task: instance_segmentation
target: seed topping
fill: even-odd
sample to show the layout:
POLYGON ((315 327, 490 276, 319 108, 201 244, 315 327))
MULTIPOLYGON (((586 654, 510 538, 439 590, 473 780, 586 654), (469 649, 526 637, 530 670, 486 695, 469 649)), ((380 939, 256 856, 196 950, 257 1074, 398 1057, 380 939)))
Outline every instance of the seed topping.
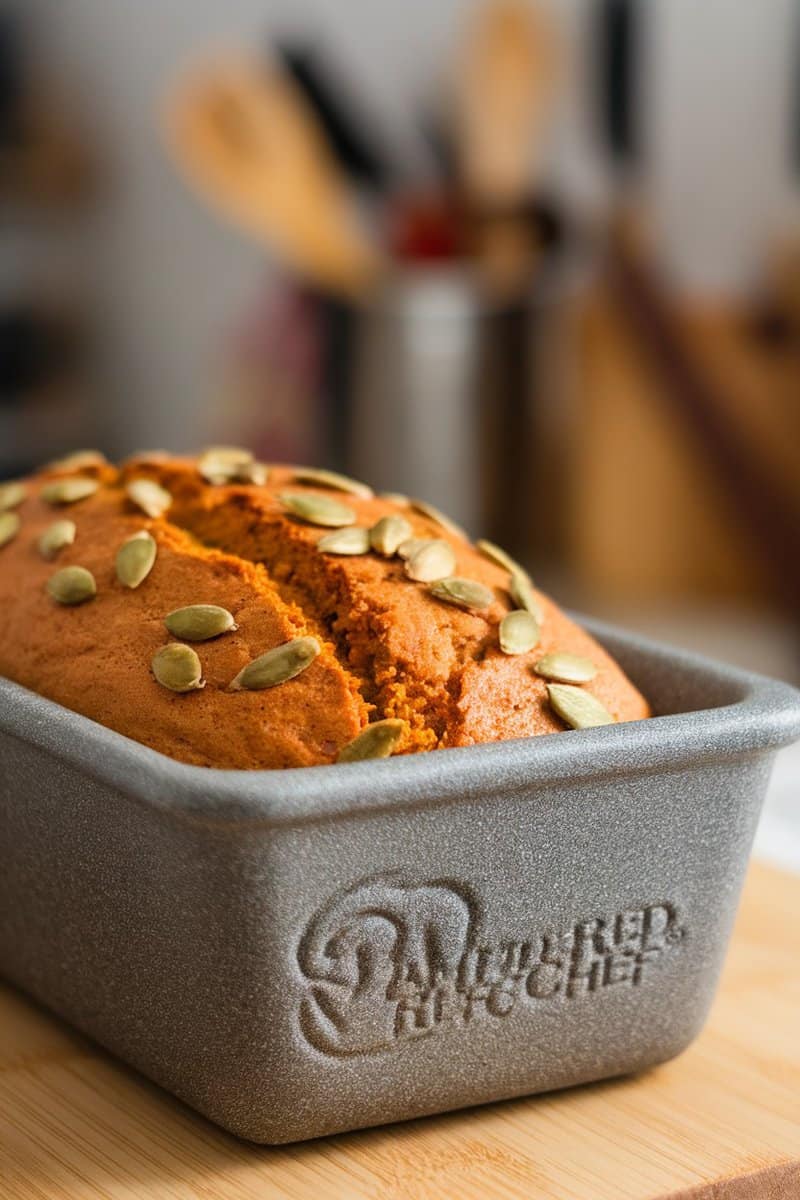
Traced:
POLYGON ((337 762, 352 762, 389 757, 394 753, 407 728, 407 722, 396 718, 388 718, 369 725, 350 742, 341 749, 337 757, 337 762))
POLYGON ((19 506, 25 498, 27 493, 27 488, 21 482, 15 481, 0 484, 0 512, 9 511, 19 506))
POLYGON ((451 533, 465 540, 469 540, 464 529, 436 507, 424 501, 415 499, 410 502, 413 509, 438 524, 451 533))
POLYGON ((270 650, 253 660, 240 671, 230 685, 230 690, 262 690, 285 682, 297 676, 311 664, 321 651, 321 646, 315 637, 306 636, 294 639, 270 650))
POLYGON ((37 544, 41 556, 46 560, 50 560, 56 557, 60 550, 74 543, 77 531, 75 523, 68 519, 62 519, 54 522, 40 535, 37 544))
POLYGON ((297 467, 293 472, 295 481, 299 483, 314 485, 344 492, 365 499, 371 499, 374 495, 373 489, 366 484, 341 474, 328 470, 309 467, 297 467))
POLYGON ((232 614, 224 608, 213 604, 196 604, 177 609, 167 615, 164 622, 167 629, 172 635, 187 641, 205 641, 219 636, 227 632, 235 631, 237 627, 232 614))
POLYGON ((340 527, 352 525, 355 520, 355 513, 347 506, 329 497, 303 493, 285 493, 279 493, 278 500, 294 515, 307 523, 327 527, 340 527))
POLYGON ((163 515, 170 508, 172 501, 172 495, 155 481, 149 479, 141 478, 128 483, 125 490, 128 498, 148 516, 155 519, 163 515))
POLYGON ((317 548, 323 553, 347 556, 363 555, 369 552, 370 546, 370 531, 364 527, 354 526, 347 526, 324 535, 317 541, 317 548))
POLYGON ((96 582, 91 572, 80 566, 69 566, 61 569, 51 576, 46 585, 46 590, 53 600, 62 605, 69 606, 79 605, 93 598, 96 594, 96 582))
POLYGON ((198 655, 191 647, 178 643, 171 643, 160 648, 151 660, 151 668, 158 683, 169 690, 178 693, 185 693, 203 688, 205 684, 202 678, 202 666, 198 655))
POLYGON ((397 553, 400 546, 413 536, 413 531, 411 525, 405 517, 398 515, 391 515, 380 518, 369 531, 369 541, 373 550, 386 557, 392 557, 397 553))
POLYGON ((534 592, 533 586, 526 573, 514 572, 511 577, 509 588, 510 595, 517 608, 522 609, 532 614, 540 625, 544 623, 544 612, 542 606, 534 592))
POLYGON ((55 506, 66 505, 78 502, 96 493, 100 486, 99 481, 81 476, 75 476, 54 481, 45 485, 42 489, 40 495, 45 502, 55 506))
POLYGON ((555 651, 545 655, 536 663, 534 669, 537 674, 546 679, 560 683, 573 684, 580 684, 590 682, 597 674, 598 668, 592 660, 563 651, 555 651))
POLYGON ((115 563, 116 574, 120 583, 131 589, 137 588, 149 574, 155 562, 158 547, 153 537, 146 531, 140 531, 125 541, 117 552, 115 563))
POLYGON ((538 621, 531 613, 525 610, 519 609, 506 614, 500 624, 499 631, 499 641, 502 652, 507 655, 517 655, 529 653, 538 643, 540 638, 540 629, 538 621))
POLYGON ((549 702, 555 713, 573 729, 585 729, 615 723, 615 719, 593 695, 580 687, 556 683, 547 684, 549 702))
POLYGON ((479 582, 459 577, 448 577, 432 583, 429 588, 432 595, 441 600, 467 610, 476 611, 485 609, 493 603, 495 597, 491 590, 479 582))
POLYGON ((438 539, 423 541, 412 552, 406 560, 405 571, 410 579, 420 582, 430 583, 451 576, 456 566, 455 555, 449 543, 438 539))

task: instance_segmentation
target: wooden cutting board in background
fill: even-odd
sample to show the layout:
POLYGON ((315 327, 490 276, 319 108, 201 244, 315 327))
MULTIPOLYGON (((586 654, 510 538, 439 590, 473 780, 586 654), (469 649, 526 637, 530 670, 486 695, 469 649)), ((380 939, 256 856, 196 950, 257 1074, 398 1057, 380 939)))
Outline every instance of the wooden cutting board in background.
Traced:
POLYGON ((751 870, 722 984, 707 1029, 683 1056, 640 1076, 287 1147, 255 1147, 228 1136, 9 989, 0 987, 0 1195, 3 1200, 407 1200, 773 1200, 800 1199, 800 879, 756 865, 751 870))

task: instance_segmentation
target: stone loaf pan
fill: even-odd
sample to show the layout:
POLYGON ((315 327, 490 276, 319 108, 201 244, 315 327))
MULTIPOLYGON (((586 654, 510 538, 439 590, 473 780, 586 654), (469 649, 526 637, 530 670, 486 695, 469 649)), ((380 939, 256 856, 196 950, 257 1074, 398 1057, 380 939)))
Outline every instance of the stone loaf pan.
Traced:
POLYGON ((789 687, 589 624, 662 715, 647 721, 371 762, 270 772, 216 771, 179 764, 6 681, 0 681, 0 968, 12 982, 224 1128, 257 1142, 282 1143, 640 1071, 679 1053, 699 1033, 714 995, 774 751, 800 734, 800 693, 789 687))

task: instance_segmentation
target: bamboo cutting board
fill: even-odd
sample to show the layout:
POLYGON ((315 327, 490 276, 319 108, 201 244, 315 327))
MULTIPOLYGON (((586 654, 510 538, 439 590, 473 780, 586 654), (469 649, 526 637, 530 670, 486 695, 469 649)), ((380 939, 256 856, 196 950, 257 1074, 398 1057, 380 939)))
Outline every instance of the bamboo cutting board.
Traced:
POLYGON ((800 1200, 800 879, 756 865, 751 870, 720 992, 706 1030, 684 1056, 640 1076, 300 1145, 274 1148, 255 1147, 228 1136, 9 989, 0 987, 0 1197, 4 1200, 398 1200, 710 1200, 800 1200))

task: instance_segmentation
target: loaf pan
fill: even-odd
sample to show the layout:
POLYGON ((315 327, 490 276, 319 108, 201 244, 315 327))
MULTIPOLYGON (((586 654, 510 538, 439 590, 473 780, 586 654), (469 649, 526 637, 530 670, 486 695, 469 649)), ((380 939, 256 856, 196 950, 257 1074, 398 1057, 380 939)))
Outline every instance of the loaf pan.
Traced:
POLYGON ((800 692, 588 623, 661 714, 652 720, 372 762, 265 772, 216 771, 179 764, 6 681, 0 682, 0 968, 10 981, 226 1129, 257 1142, 288 1142, 638 1071, 678 1054, 698 1034, 713 998, 774 753, 800 733, 800 692))

